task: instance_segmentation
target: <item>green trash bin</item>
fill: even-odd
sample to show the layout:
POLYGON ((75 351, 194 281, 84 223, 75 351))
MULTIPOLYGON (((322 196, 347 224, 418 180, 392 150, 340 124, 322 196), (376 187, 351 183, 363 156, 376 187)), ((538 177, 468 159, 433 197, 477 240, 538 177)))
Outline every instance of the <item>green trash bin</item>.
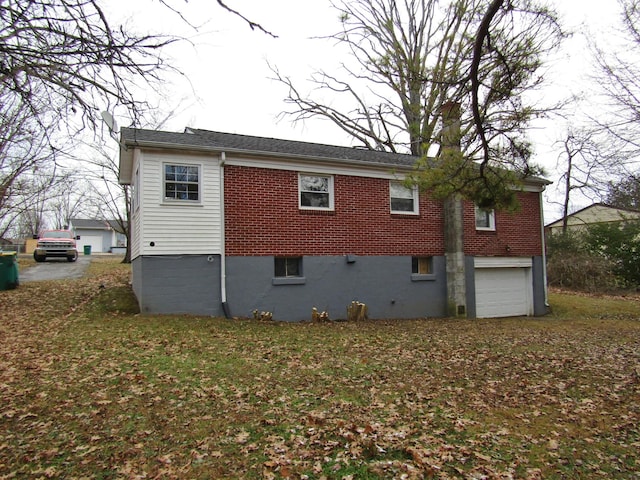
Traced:
POLYGON ((18 266, 16 258, 17 256, 16 252, 0 252, 0 290, 14 289, 19 285, 18 270, 18 266))
POLYGON ((84 245, 84 255, 91 255, 91 245, 84 245))

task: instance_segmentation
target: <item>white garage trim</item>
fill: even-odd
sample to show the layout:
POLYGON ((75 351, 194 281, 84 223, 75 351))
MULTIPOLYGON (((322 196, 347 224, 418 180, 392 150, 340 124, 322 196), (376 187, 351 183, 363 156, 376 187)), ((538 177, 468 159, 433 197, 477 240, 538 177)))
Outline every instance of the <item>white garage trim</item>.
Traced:
POLYGON ((474 268, 531 268, 533 263, 532 258, 530 257, 478 257, 474 258, 474 268))
POLYGON ((492 257, 474 258, 475 273, 476 318, 489 318, 533 315, 532 258, 492 257))

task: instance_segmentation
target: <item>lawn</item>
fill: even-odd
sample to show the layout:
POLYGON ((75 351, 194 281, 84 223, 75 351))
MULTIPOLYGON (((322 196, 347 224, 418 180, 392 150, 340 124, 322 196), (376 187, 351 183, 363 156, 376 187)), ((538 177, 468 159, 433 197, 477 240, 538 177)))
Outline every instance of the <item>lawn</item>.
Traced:
POLYGON ((552 294, 553 313, 547 317, 492 320, 433 319, 295 324, 195 317, 138 315, 128 284, 128 266, 95 258, 85 280, 23 284, 17 290, 0 292, 0 478, 296 478, 323 479, 426 478, 640 478, 640 299, 552 294))

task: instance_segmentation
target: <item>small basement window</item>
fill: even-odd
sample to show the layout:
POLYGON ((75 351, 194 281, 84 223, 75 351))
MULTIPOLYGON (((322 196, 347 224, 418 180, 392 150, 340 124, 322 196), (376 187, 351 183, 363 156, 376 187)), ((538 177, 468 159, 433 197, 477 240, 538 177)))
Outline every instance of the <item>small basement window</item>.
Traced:
POLYGON ((301 270, 302 257, 275 257, 275 277, 296 277, 301 276, 301 270))
POLYGON ((411 274, 412 281, 416 281, 435 280, 436 277, 434 273, 433 262, 433 257, 427 256, 429 257, 412 257, 412 276, 411 274))
POLYGON ((412 257, 412 273, 417 274, 425 275, 434 273, 433 272, 432 257, 412 257))
POLYGON ((274 257, 274 273, 273 284, 278 285, 305 284, 305 279, 302 274, 302 257, 274 257))

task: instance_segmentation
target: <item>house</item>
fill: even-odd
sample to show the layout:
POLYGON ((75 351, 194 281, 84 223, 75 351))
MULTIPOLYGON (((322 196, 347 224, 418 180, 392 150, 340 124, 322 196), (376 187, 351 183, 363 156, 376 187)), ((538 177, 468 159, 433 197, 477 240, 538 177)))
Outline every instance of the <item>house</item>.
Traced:
MULTIPOLYGON (((640 211, 615 207, 600 203, 596 203, 575 212, 567 216, 567 231, 578 232, 592 225, 606 223, 617 223, 634 220, 635 221, 640 220, 640 211)), ((546 225, 544 230, 549 234, 556 234, 562 232, 563 222, 563 217, 546 225)))
POLYGON ((73 218, 69 220, 69 229, 73 230, 80 238, 77 242, 77 247, 80 252, 84 251, 85 246, 91 246, 92 253, 123 253, 127 243, 127 239, 121 228, 116 220, 81 219, 77 218, 73 218))
POLYGON ((314 307, 335 319, 346 318, 346 308, 353 300, 367 304, 369 318, 402 318, 441 317, 453 314, 471 317, 493 317, 546 314, 545 267, 541 193, 549 182, 532 178, 518 194, 522 209, 517 213, 479 210, 469 203, 457 200, 449 206, 403 184, 404 176, 412 170, 416 157, 368 150, 191 129, 178 133, 129 128, 121 130, 120 182, 132 187, 132 223, 131 238, 132 284, 142 312, 250 317, 254 310, 269 312, 278 320, 309 320, 314 307), (453 250, 445 230, 446 209, 458 212, 458 245, 453 250))

